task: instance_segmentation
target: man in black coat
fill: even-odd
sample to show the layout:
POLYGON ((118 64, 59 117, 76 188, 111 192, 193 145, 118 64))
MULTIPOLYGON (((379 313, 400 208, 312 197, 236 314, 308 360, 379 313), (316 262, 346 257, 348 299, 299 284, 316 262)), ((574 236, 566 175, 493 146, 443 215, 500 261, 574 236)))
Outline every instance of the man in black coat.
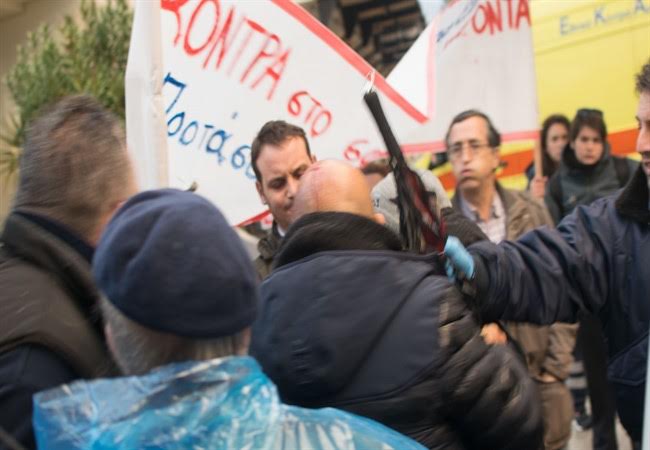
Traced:
POLYGON ((500 244, 480 243, 468 248, 473 258, 467 257, 462 248, 445 249, 457 268, 475 279, 477 291, 476 306, 486 320, 512 320, 546 324, 558 321, 575 321, 580 311, 594 314, 602 321, 604 333, 608 341, 608 377, 615 391, 618 411, 621 423, 631 436, 635 449, 640 448, 643 431, 643 413, 648 353, 648 333, 650 325, 650 171, 650 61, 637 77, 637 90, 640 95, 637 116, 639 127, 637 149, 642 159, 640 166, 622 191, 586 206, 580 206, 562 220, 556 229, 544 228, 531 231, 514 242, 505 241, 500 244))
POLYGON ((541 423, 540 402, 524 365, 507 347, 485 345, 473 315, 465 306, 460 293, 447 279, 436 255, 420 256, 402 252, 399 237, 382 225, 382 217, 374 214, 368 188, 361 172, 340 162, 326 161, 311 166, 304 174, 295 199, 294 213, 301 217, 290 228, 277 255, 275 270, 262 285, 261 311, 253 330, 251 353, 278 387, 281 396, 286 402, 307 407, 336 407, 374 419, 403 433, 430 448, 461 449, 488 448, 511 449, 537 449, 541 444, 541 423))
POLYGON ((126 147, 124 132, 118 119, 92 98, 80 96, 65 98, 53 106, 30 126, 21 158, 19 184, 13 209, 5 222, 0 244, 0 427, 12 435, 14 439, 30 449, 35 445, 32 432, 32 394, 78 378, 89 378, 109 373, 112 363, 104 343, 103 328, 96 310, 98 294, 89 269, 94 248, 105 225, 119 204, 135 192, 135 184, 126 147))

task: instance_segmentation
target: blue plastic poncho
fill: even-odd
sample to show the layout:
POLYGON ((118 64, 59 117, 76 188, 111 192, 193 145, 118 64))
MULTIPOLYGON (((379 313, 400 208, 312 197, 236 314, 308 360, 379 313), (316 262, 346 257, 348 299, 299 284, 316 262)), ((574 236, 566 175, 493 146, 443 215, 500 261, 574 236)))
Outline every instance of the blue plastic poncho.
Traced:
POLYGON ((349 450, 372 449, 388 449, 422 450, 422 446, 402 435, 373 421, 331 408, 312 410, 285 405, 280 402, 275 385, 263 374, 254 359, 247 357, 233 357, 208 361, 173 364, 159 368, 144 376, 82 381, 39 393, 34 396, 34 428, 39 449, 233 449, 276 450, 293 449, 308 450, 343 449, 349 450))

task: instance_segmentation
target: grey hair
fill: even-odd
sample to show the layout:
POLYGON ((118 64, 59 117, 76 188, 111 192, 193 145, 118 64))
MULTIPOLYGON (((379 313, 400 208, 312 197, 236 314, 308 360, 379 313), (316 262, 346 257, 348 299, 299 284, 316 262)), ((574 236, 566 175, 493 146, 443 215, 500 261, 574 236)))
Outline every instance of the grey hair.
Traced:
POLYGON ((125 375, 138 375, 146 373, 156 367, 175 362, 208 360, 223 357, 237 355, 245 355, 248 349, 249 339, 249 327, 233 335, 212 339, 199 339, 180 336, 169 333, 153 330, 137 323, 128 318, 111 304, 109 300, 104 297, 99 301, 105 323, 110 327, 110 344, 113 355, 120 368, 125 375))
POLYGON ((131 164, 126 148, 125 134, 119 119, 89 95, 67 97, 45 109, 39 117, 29 124, 20 161, 20 179, 13 207, 41 213, 63 223, 84 237, 89 238, 97 232, 103 218, 131 194, 133 175, 131 164))

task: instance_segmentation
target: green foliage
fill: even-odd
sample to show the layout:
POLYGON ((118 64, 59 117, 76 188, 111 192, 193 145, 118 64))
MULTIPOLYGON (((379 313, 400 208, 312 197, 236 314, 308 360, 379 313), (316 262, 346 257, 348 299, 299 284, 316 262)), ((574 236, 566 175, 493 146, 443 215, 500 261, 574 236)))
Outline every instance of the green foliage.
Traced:
POLYGON ((106 6, 98 7, 93 0, 82 0, 80 8, 80 18, 78 22, 68 15, 56 36, 47 24, 29 34, 27 43, 19 48, 17 61, 5 80, 17 107, 17 117, 3 118, 4 131, 0 135, 2 141, 0 152, 0 166, 10 173, 16 168, 16 151, 23 143, 26 126, 37 114, 42 107, 68 95, 86 93, 95 97, 108 108, 124 119, 125 113, 124 82, 132 22, 132 11, 125 0, 109 0, 106 6))

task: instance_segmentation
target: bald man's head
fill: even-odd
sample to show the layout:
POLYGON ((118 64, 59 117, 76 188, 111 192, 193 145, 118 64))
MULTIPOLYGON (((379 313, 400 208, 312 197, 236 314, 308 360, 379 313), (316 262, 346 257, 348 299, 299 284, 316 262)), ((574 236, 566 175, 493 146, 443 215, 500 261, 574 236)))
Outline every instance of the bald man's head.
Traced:
POLYGON ((366 217, 383 223, 383 216, 379 217, 374 213, 368 184, 362 172, 346 163, 332 160, 325 160, 311 165, 302 176, 299 187, 294 200, 293 213, 293 221, 308 213, 317 212, 346 212, 366 217))

